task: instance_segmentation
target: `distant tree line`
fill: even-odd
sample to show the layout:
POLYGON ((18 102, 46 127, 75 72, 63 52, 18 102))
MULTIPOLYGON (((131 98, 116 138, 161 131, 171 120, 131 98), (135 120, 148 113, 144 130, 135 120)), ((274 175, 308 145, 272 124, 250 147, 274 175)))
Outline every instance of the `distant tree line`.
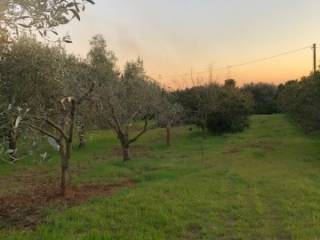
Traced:
POLYGON ((184 107, 186 116, 185 121, 188 123, 194 123, 200 126, 205 131, 207 130, 212 133, 219 133, 241 131, 249 126, 249 115, 254 114, 274 114, 279 112, 277 102, 278 90, 278 86, 266 83, 254 83, 246 84, 241 87, 237 87, 235 79, 227 79, 223 85, 212 83, 200 86, 196 86, 182 90, 175 91, 174 94, 178 102, 184 107))
POLYGON ((254 113, 257 114, 273 114, 278 112, 277 101, 278 90, 278 86, 274 85, 275 84, 261 83, 249 83, 251 84, 246 84, 242 87, 242 91, 249 95, 252 99, 254 104, 253 109, 254 113))

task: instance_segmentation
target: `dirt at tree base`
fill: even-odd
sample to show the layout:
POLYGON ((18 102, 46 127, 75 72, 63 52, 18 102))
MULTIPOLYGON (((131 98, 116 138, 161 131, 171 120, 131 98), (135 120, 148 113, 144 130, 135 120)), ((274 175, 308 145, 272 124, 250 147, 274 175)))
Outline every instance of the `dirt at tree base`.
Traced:
POLYGON ((32 188, 28 189, 22 193, 14 194, 6 196, 0 196, 0 228, 34 228, 45 220, 46 216, 46 210, 51 207, 63 210, 82 203, 92 198, 102 196, 110 196, 121 189, 127 187, 134 186, 134 181, 127 179, 115 184, 88 184, 70 187, 67 192, 66 196, 62 197, 60 193, 60 189, 57 184, 58 180, 51 178, 43 184, 36 183, 32 188))

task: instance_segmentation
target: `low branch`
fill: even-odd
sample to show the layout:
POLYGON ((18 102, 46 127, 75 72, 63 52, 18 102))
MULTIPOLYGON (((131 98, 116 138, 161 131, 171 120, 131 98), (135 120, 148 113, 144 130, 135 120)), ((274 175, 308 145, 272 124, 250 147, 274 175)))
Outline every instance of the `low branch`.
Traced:
POLYGON ((148 120, 146 117, 145 120, 144 126, 141 132, 138 133, 135 137, 130 140, 129 139, 129 144, 130 144, 138 140, 143 134, 147 132, 148 128, 148 120))
POLYGON ((64 139, 68 139, 68 137, 61 127, 60 126, 49 119, 44 117, 35 117, 35 119, 39 120, 44 121, 50 126, 56 130, 61 134, 64 139))
POLYGON ((82 95, 82 96, 77 99, 76 104, 79 105, 84 101, 87 100, 89 100, 89 97, 94 90, 95 86, 95 85, 94 81, 91 86, 87 92, 82 95))
POLYGON ((108 98, 107 103, 111 111, 111 117, 113 120, 115 124, 115 126, 114 126, 116 131, 120 134, 123 135, 123 132, 121 128, 121 125, 116 116, 115 110, 114 109, 111 103, 110 102, 110 98, 109 100, 108 98))
POLYGON ((28 126, 32 129, 36 130, 45 135, 52 138, 53 139, 58 143, 60 143, 60 142, 59 138, 55 136, 51 133, 39 127, 35 126, 31 124, 28 124, 28 126))
POLYGON ((111 121, 107 119, 108 120, 106 120, 110 128, 115 132, 117 136, 122 136, 122 133, 118 131, 116 126, 111 122, 113 121, 111 121))

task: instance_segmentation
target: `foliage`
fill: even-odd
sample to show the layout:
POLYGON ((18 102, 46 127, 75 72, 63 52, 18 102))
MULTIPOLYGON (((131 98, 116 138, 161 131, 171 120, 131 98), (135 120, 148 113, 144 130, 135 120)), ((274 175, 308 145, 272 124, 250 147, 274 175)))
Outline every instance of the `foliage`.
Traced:
MULTIPOLYGON (((7 41, 13 36, 18 36, 22 32, 37 32, 44 37, 50 32, 55 35, 59 34, 54 30, 57 26, 69 23, 74 18, 80 20, 80 12, 85 10, 85 4, 88 3, 94 4, 94 1, 90 0, 1 0, 0 5, 0 31, 3 43, 7 41)), ((68 37, 63 38, 66 42, 70 42, 70 38, 68 37)))
POLYGON ((183 107, 178 103, 174 103, 170 102, 167 98, 162 98, 157 116, 157 122, 160 127, 165 127, 169 125, 172 126, 176 126, 180 123, 182 122, 184 111, 183 107))
POLYGON ((98 114, 100 119, 108 124, 108 126, 114 130, 121 144, 123 152, 123 159, 126 161, 130 159, 129 150, 130 145, 139 139, 148 129, 148 122, 153 118, 157 111, 157 106, 159 103, 161 95, 161 90, 159 86, 156 82, 150 80, 145 74, 142 60, 138 57, 137 61, 128 62, 125 66, 124 70, 120 77, 101 86, 101 88, 98 103, 98 114), (134 137, 129 137, 133 123, 140 120, 145 121, 143 126, 134 137))
POLYGON ((304 130, 309 131, 320 131, 320 74, 318 71, 315 75, 313 74, 307 77, 302 78, 301 81, 290 81, 280 86, 279 89, 278 103, 281 110, 286 113, 300 125, 304 130))
POLYGON ((182 123, 182 121, 184 114, 184 110, 182 106, 178 103, 172 101, 172 97, 173 95, 169 93, 163 92, 163 95, 158 108, 159 108, 156 117, 157 122, 160 127, 166 128, 166 142, 167 146, 171 146, 171 129, 172 127, 182 123))
POLYGON ((215 94, 209 109, 206 125, 210 132, 214 133, 235 132, 241 131, 249 126, 249 116, 251 113, 251 108, 252 106, 251 99, 249 98, 238 89, 234 88, 227 87, 220 88, 216 88, 217 93, 215 94))
MULTIPOLYGON (((7 106, 12 106, 12 109, 18 108, 29 109, 30 115, 47 113, 46 114, 52 115, 58 99, 63 96, 64 83, 62 79, 64 75, 63 66, 65 55, 63 50, 60 46, 52 47, 42 44, 32 38, 23 37, 1 51, 0 72, 0 99, 2 103, 0 107, 0 112, 8 112, 2 117, 1 126, 5 130, 1 136, 4 137, 6 145, 5 148, 16 151, 18 139, 22 135, 13 127, 15 124, 15 117, 11 117, 12 114, 7 111, 7 106)), ((11 157, 16 158, 16 155, 11 157)))
POLYGON ((105 40, 102 35, 95 35, 90 42, 91 49, 87 55, 88 62, 92 66, 92 70, 91 77, 95 79, 97 86, 101 86, 115 79, 119 74, 116 68, 117 59, 114 53, 108 48, 105 40))
POLYGON ((278 112, 276 100, 277 96, 278 87, 272 84, 264 83, 250 83, 252 84, 247 84, 242 87, 242 90, 253 98, 254 102, 254 113, 257 114, 273 114, 278 112))
POLYGON ((231 88, 235 88, 236 86, 236 81, 233 79, 228 79, 226 80, 225 81, 224 86, 227 87, 231 88))
POLYGON ((236 131, 240 131, 248 126, 248 117, 252 111, 252 103, 250 98, 236 87, 234 80, 226 81, 226 85, 222 86, 215 84, 209 84, 207 85, 194 87, 183 91, 180 90, 175 93, 180 104, 186 109, 186 113, 188 118, 188 122, 195 123, 200 126, 205 130, 207 129, 213 133, 219 133, 236 131))
MULTIPOLYGON (((46 136, 57 145, 61 156, 61 193, 65 195, 68 178, 69 162, 71 157, 74 132, 76 125, 76 118, 78 113, 85 113, 82 103, 89 99, 94 87, 94 81, 90 78, 91 68, 86 62, 71 55, 66 54, 65 50, 60 45, 54 46, 50 46, 39 42, 34 39, 24 37, 19 39, 2 52, 2 60, 0 64, 1 82, 0 95, 5 105, 19 106, 25 107, 29 109, 27 116, 21 119, 28 128, 36 131, 41 134, 46 136)), ((18 138, 20 135, 16 127, 16 118, 11 117, 12 114, 6 114, 1 122, 1 126, 5 131, 4 136, 8 144, 8 148, 16 153, 18 138)), ((24 134, 29 135, 26 131, 24 134)))
POLYGON ((199 98, 199 94, 198 93, 202 87, 191 87, 193 88, 188 88, 181 90, 176 90, 173 94, 177 103, 179 103, 183 108, 185 113, 184 122, 189 124, 191 123, 195 123, 196 121, 196 115, 198 108, 198 101, 195 99, 199 98))
POLYGON ((53 107, 57 98, 63 95, 64 84, 61 79, 64 77, 63 66, 65 55, 64 50, 59 46, 50 46, 40 43, 35 38, 22 37, 2 51, 0 65, 0 90, 1 92, 0 97, 2 102, 18 106, 26 106, 31 109, 32 112, 46 110, 53 107))

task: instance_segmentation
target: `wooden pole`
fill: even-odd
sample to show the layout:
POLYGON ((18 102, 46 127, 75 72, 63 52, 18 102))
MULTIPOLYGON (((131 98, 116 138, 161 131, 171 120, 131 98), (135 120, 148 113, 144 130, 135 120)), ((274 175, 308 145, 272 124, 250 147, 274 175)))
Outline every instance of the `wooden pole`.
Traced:
POLYGON ((316 73, 317 69, 317 47, 316 43, 314 43, 312 48, 313 50, 313 70, 314 74, 316 73))

